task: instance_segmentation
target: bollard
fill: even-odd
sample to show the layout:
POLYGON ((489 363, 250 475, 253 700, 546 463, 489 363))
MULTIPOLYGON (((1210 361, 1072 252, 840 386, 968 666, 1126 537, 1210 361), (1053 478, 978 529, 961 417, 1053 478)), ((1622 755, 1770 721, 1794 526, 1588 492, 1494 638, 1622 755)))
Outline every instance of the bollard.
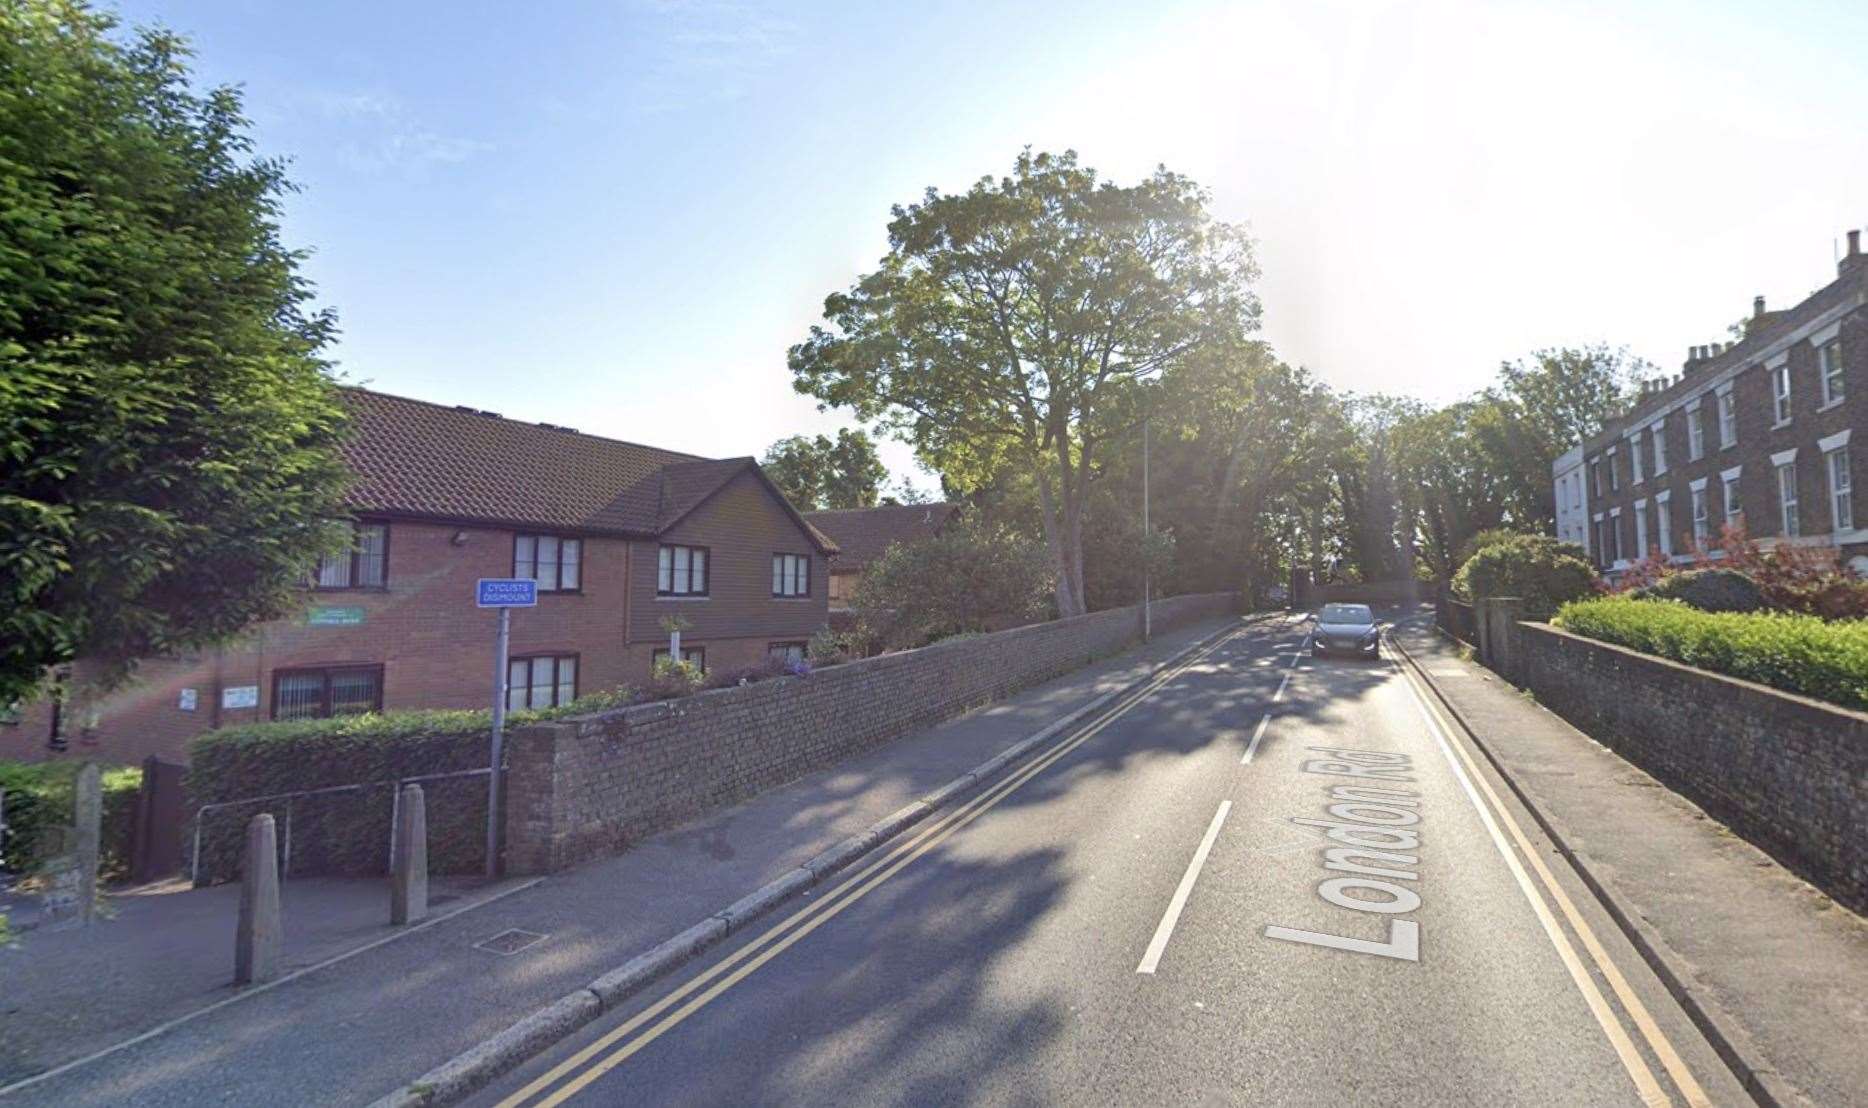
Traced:
POLYGON ((235 985, 265 982, 276 975, 280 958, 282 927, 276 832, 272 815, 263 813, 253 817, 248 825, 236 943, 235 985))
POLYGON ((428 875, 424 795, 420 785, 410 784, 401 790, 395 824, 396 835, 391 890, 391 923, 395 925, 414 923, 426 917, 428 905, 428 875))
POLYGON ((98 763, 87 761, 78 772, 74 785, 73 825, 75 830, 77 921, 81 926, 90 924, 97 915, 97 877, 101 851, 101 822, 102 816, 101 775, 98 763))

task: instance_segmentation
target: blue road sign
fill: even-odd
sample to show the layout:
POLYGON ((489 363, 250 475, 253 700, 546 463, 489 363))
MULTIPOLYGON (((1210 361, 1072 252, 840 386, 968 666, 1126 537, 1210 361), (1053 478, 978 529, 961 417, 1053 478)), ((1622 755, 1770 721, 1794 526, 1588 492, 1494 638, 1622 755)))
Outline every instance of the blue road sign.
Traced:
POLYGON ((482 608, 530 607, 537 605, 537 582, 532 579, 478 579, 476 593, 476 606, 482 608))

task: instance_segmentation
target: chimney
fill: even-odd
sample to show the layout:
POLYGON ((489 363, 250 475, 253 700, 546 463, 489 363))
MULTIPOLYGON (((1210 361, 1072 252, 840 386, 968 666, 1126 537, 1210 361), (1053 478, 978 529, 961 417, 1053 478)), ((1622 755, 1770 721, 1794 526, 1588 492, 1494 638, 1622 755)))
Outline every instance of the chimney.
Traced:
POLYGON ((1764 316, 1766 309, 1766 303, 1764 295, 1758 295, 1754 297, 1753 318, 1755 319, 1764 316))
POLYGON ((1847 247, 1845 255, 1838 263, 1838 275, 1846 274, 1862 265, 1864 261, 1864 257, 1861 252, 1861 231, 1857 229, 1850 229, 1847 233, 1847 247))

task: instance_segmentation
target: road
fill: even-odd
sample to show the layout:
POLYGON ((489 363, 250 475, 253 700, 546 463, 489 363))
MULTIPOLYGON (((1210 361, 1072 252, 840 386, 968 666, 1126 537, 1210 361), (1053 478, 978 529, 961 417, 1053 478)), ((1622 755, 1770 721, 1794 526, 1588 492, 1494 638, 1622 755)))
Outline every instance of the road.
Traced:
POLYGON ((795 908, 779 913, 480 1094, 487 1105, 1008 1104, 1742 1104, 1746 1095, 1505 787, 1395 662, 1308 658, 1301 624, 1244 628, 1069 733, 1019 772, 915 831, 795 908))

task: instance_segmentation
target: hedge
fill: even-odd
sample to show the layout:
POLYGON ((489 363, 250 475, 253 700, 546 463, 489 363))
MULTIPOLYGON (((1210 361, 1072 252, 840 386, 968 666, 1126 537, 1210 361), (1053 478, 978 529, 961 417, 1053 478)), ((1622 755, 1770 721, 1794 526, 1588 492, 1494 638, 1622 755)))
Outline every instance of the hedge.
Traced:
MULTIPOLYGON (((0 864, 14 874, 32 873, 46 860, 42 855, 41 843, 48 828, 71 825, 75 780, 82 763, 69 761, 33 763, 0 762, 0 791, 4 791, 5 840, 0 845, 0 864)), ((100 849, 100 876, 108 880, 128 874, 136 805, 142 774, 137 767, 104 767, 101 778, 103 807, 100 849)))
POLYGON ((1781 613, 1717 613, 1700 611, 1674 601, 1611 597, 1566 604, 1552 623, 1573 633, 1858 710, 1868 710, 1868 621, 1827 621, 1811 616, 1781 613))
POLYGON ((1522 599, 1526 616, 1535 619, 1547 618, 1565 602, 1594 594, 1597 575, 1579 547, 1546 536, 1505 534, 1480 547, 1455 573, 1452 584, 1455 594, 1473 600, 1512 595, 1522 599))
MULTIPOLYGON (((278 825, 283 854, 288 814, 291 822, 290 873, 368 875, 386 872, 394 783, 399 779, 483 768, 489 757, 491 713, 487 710, 410 710, 311 720, 258 723, 210 731, 192 740, 185 788, 195 806, 341 786, 360 787, 290 801, 257 801, 216 809, 200 819, 201 862, 194 880, 200 885, 238 878, 243 828, 255 813, 271 812, 278 825)), ((482 775, 424 783, 431 872, 481 872, 485 863, 486 780, 482 775)), ((637 694, 625 689, 588 696, 558 708, 509 713, 507 727, 633 703, 637 694)))

